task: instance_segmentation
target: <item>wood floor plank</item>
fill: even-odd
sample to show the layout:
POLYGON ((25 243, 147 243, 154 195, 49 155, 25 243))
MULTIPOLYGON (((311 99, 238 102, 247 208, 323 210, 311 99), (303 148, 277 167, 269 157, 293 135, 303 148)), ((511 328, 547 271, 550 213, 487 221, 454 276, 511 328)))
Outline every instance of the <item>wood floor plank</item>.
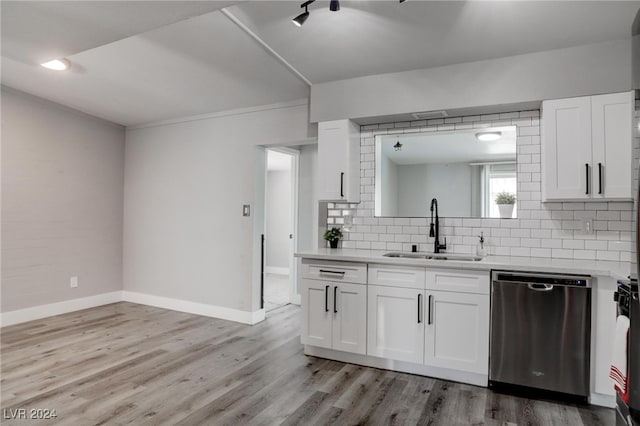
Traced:
MULTIPOLYGON (((613 410, 495 393, 488 389, 408 374, 376 369, 305 356, 299 339, 300 309, 291 305, 269 312, 267 321, 251 326, 152 307, 122 302, 3 328, 0 333, 0 404, 3 409, 32 408, 54 408, 59 417, 48 421, 38 421, 37 425, 228 425, 403 425, 555 425, 598 426, 614 424, 613 410)), ((23 420, 3 419, 3 426, 32 424, 23 420)))

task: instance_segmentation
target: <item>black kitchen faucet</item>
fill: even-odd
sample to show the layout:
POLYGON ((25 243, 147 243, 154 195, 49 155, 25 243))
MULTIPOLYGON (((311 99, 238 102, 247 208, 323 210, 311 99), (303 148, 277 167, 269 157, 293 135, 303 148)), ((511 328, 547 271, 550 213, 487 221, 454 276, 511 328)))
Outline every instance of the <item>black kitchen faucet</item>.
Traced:
POLYGON ((439 227, 438 204, 437 199, 433 198, 431 201, 430 212, 431 210, 431 220, 429 236, 435 238, 434 243, 434 253, 440 253, 441 249, 442 251, 446 250, 446 236, 444 239, 444 243, 440 245, 439 238, 439 227), (435 227, 434 224, 434 207, 435 209, 435 227))

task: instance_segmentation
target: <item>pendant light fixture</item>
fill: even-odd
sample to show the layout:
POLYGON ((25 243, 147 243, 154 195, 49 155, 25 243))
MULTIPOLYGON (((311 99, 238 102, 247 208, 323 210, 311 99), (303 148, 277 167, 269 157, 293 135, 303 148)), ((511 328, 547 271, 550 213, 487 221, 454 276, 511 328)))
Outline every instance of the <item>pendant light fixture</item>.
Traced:
MULTIPOLYGON (((305 12, 304 12, 292 19, 292 23, 298 27, 301 27, 308 18, 310 14, 308 11, 308 6, 316 0, 308 0, 300 5, 300 7, 305 9, 305 12)), ((339 0, 330 0, 329 10, 334 12, 340 10, 340 5, 339 0)), ((406 0, 399 0, 400 3, 402 3, 406 0)))

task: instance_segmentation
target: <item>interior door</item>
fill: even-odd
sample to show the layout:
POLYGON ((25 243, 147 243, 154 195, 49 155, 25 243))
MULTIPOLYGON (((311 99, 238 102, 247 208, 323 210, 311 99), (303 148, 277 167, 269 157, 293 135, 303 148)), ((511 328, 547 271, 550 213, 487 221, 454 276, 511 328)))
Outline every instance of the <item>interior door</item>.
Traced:
POLYGON ((373 285, 368 285, 368 311, 367 355, 416 363, 423 363, 424 339, 424 291, 415 289, 386 287, 373 285))

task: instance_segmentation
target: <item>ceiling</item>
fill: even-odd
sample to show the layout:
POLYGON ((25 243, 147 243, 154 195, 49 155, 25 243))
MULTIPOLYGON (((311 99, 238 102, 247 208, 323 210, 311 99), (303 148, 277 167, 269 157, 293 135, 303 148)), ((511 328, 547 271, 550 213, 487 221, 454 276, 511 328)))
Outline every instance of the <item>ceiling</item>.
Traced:
POLYGON ((2 84, 30 93, 123 125, 133 125, 301 99, 309 97, 309 86, 304 80, 316 83, 367 75, 431 67, 625 38, 629 37, 632 20, 640 5, 640 1, 539 1, 405 1, 342 1, 340 12, 329 12, 327 1, 318 1, 310 7, 311 16, 301 29, 291 25, 290 20, 301 11, 297 1, 246 1, 1 1, 2 84), (39 66, 43 61, 66 56, 73 64, 69 72, 55 73, 39 66), (248 34, 241 26, 254 33, 267 47, 248 34), (288 62, 303 78, 290 69, 288 62))
POLYGON ((425 133, 406 134, 380 137, 383 156, 398 165, 430 164, 469 162, 508 161, 516 159, 516 127, 512 126, 425 133), (476 137, 476 133, 500 132, 502 136, 498 141, 479 141, 476 137), (403 145, 401 150, 396 151, 392 146, 398 141, 403 145))

